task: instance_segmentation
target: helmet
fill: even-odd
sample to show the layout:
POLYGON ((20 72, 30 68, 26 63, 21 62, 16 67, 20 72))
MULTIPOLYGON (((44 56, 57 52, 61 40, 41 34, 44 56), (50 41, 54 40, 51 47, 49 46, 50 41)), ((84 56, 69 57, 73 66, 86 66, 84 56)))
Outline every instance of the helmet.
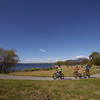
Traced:
POLYGON ((60 64, 57 65, 60 67, 60 64))

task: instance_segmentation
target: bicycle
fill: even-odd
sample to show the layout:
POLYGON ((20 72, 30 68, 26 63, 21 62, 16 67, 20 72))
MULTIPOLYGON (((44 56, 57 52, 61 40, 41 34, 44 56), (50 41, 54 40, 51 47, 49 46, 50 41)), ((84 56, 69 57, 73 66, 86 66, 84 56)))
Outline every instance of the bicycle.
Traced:
POLYGON ((55 80, 58 78, 62 79, 60 80, 64 79, 64 74, 62 73, 56 73, 58 72, 54 73, 52 77, 53 77, 54 81, 55 80))
POLYGON ((86 77, 90 78, 90 74, 89 71, 85 71, 83 74, 84 79, 88 78, 86 77))
POLYGON ((82 78, 82 77, 81 73, 77 72, 79 71, 75 71, 74 70, 73 75, 77 80, 78 76, 81 80, 82 78))

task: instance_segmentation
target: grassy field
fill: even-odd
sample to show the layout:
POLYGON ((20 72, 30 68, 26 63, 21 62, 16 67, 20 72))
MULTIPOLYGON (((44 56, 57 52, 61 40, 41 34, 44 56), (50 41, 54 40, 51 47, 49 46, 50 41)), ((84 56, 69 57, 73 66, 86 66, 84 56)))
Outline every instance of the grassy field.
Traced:
POLYGON ((82 80, 66 80, 60 81, 62 80, 54 81, 34 81, 12 80, 0 80, 0 100, 100 100, 100 78, 96 79, 92 79, 82 80))
MULTIPOLYGON (((20 75, 33 76, 41 76, 46 77, 49 76, 50 78, 55 71, 55 69, 51 69, 53 70, 42 70, 30 72, 14 72, 9 74, 14 75, 20 75)), ((62 66, 63 72, 65 77, 66 76, 73 76, 74 66, 62 66)), ((100 69, 100 68, 92 67, 90 70, 91 75, 92 74, 95 74, 100 73, 100 70, 96 70, 99 69, 100 69)), ((84 72, 84 68, 80 68, 80 71, 78 72, 83 73, 84 72)))

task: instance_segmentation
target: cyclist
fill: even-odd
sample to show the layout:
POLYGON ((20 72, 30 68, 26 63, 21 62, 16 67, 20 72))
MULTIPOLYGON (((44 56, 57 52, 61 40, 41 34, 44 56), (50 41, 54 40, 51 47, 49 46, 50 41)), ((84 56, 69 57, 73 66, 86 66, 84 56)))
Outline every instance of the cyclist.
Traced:
POLYGON ((60 63, 57 68, 57 71, 60 76, 62 72, 62 69, 60 65, 60 63))
POLYGON ((86 74, 88 72, 89 74, 89 66, 87 65, 86 64, 85 69, 86 74))
POLYGON ((75 67, 75 71, 78 72, 79 68, 79 66, 77 64, 75 67))
POLYGON ((83 76, 84 74, 84 77, 85 79, 87 75, 89 79, 90 77, 89 66, 88 65, 84 65, 86 66, 83 68, 85 68, 84 72, 83 76))
POLYGON ((53 79, 55 79, 60 78, 61 80, 64 79, 64 74, 62 73, 62 69, 60 65, 57 65, 56 67, 56 71, 53 75, 53 79))
POLYGON ((76 65, 74 70, 76 71, 74 72, 76 76, 79 76, 79 71, 78 73, 79 69, 79 67, 80 66, 76 65))

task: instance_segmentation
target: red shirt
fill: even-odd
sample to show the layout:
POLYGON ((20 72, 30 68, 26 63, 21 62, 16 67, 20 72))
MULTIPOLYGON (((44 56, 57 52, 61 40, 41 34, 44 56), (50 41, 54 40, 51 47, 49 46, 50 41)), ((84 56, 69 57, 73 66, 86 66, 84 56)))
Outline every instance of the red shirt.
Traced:
POLYGON ((75 66, 75 70, 79 70, 79 67, 77 66, 75 66))

